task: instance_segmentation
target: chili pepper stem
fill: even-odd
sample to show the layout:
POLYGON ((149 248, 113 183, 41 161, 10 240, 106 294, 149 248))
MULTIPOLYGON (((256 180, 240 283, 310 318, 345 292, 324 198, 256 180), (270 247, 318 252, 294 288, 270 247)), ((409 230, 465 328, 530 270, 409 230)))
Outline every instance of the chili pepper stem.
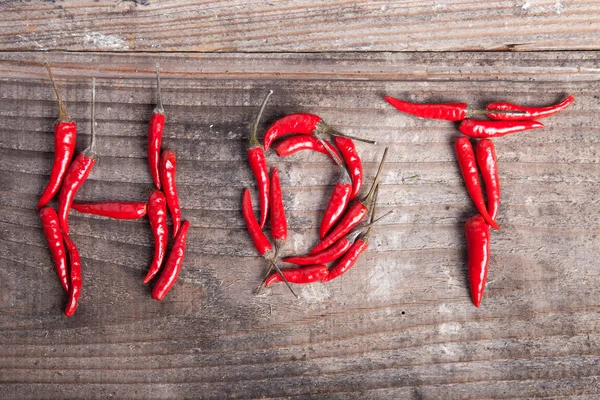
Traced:
POLYGON ((363 241, 367 242, 371 232, 371 226, 384 217, 390 214, 392 212, 389 212, 385 214, 381 217, 375 219, 377 202, 379 191, 379 184, 378 184, 375 191, 373 198, 372 209, 371 213, 370 222, 367 226, 366 228, 368 228, 362 237, 363 241))
POLYGON ((91 136, 90 143, 87 149, 84 150, 84 153, 91 158, 95 157, 96 132, 95 127, 95 111, 96 94, 95 85, 96 81, 95 78, 92 78, 92 93, 91 116, 91 136))
MULTIPOLYGON (((373 145, 377 144, 377 142, 375 141, 362 138, 351 135, 348 135, 335 130, 327 126, 324 131, 324 132, 335 136, 339 136, 358 141, 373 145)), ((316 128, 319 129, 319 127, 316 128)))
POLYGON ((386 147, 380 163, 379 167, 372 185, 367 195, 361 202, 368 207, 370 206, 372 200, 377 187, 378 187, 383 167, 390 147, 386 147))
POLYGON ((250 134, 249 139, 249 143, 248 148, 252 148, 261 147, 261 145, 257 138, 258 125, 267 103, 270 97, 273 94, 273 90, 269 90, 269 92, 264 99, 262 103, 259 111, 253 123, 250 134))
POLYGON ((159 63, 156 63, 156 67, 157 89, 157 103, 155 108, 153 112, 161 114, 164 114, 164 110, 161 97, 161 92, 160 71, 160 67, 159 63))
POLYGON ((270 261, 271 267, 274 268, 281 277, 284 282, 290 291, 296 298, 297 299, 299 299, 299 296, 295 293, 290 284, 281 270, 274 259, 273 259, 271 260, 270 261))
POLYGON ((323 146, 329 154, 333 159, 335 164, 340 168, 342 176, 340 179, 339 183, 347 184, 352 182, 351 178, 344 164, 340 158, 327 146, 325 142, 320 136, 321 135, 316 134, 315 136, 317 139, 323 146))
POLYGON ((66 108, 59 93, 59 90, 56 82, 53 76, 49 63, 45 61, 44 65, 46 68, 53 85, 54 89, 59 105, 59 113, 58 122, 72 122, 68 115, 66 108))

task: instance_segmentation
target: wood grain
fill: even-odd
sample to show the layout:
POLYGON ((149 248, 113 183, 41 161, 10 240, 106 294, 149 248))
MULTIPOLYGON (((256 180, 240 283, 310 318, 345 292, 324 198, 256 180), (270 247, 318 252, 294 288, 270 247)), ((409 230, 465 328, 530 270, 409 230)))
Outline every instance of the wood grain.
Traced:
MULTIPOLYGON (((599 56, 597 52, 481 53, 184 54, 40 53, 0 52, 0 280, 0 398, 142 398, 455 399, 564 397, 585 399, 600 396, 600 146, 598 106, 599 56), (380 211, 397 211, 373 233, 371 250, 348 274, 329 284, 296 288, 301 298, 297 301, 280 285, 257 297, 251 294, 266 266, 255 254, 239 213, 242 189, 254 185, 245 160, 245 135, 267 89, 275 90, 260 127, 289 112, 316 112, 341 131, 378 140, 378 146, 358 144, 369 184, 386 143, 392 146, 380 196, 380 211), (40 62, 47 60, 52 64, 70 113, 79 123, 78 150, 88 145, 91 77, 97 77, 97 123, 99 162, 77 197, 81 200, 144 200, 152 185, 145 158, 146 124, 154 103, 154 62, 159 61, 163 69, 163 98, 167 115, 164 145, 178 152, 178 180, 184 217, 192 222, 187 255, 180 280, 164 302, 155 302, 141 282, 152 255, 152 238, 146 221, 116 222, 72 212, 72 235, 82 254, 84 287, 79 311, 71 320, 61 315, 65 300, 50 262, 34 205, 47 179, 53 155, 51 125, 57 114, 54 94, 40 62), (480 106, 493 99, 536 105, 550 104, 573 92, 577 100, 568 110, 547 120, 545 129, 496 140, 503 191, 499 222, 503 229, 492 234, 493 252, 488 285, 481 310, 471 306, 467 287, 463 222, 475 212, 464 189, 451 147, 457 132, 453 123, 418 119, 397 113, 382 100, 383 93, 417 101, 461 100, 480 106)), ((269 164, 280 168, 291 233, 287 253, 304 252, 317 241, 317 225, 335 177, 331 164, 323 155, 302 153, 282 160, 269 153, 269 164)))
POLYGON ((55 50, 125 52, 133 51, 272 52, 389 51, 532 50, 591 50, 600 48, 600 3, 592 0, 522 0, 484 1, 471 0, 351 1, 346 0, 330 1, 316 0, 258 1, 224 0, 212 1, 139 0, 83 1, 79 0, 51 1, 35 0, 31 1, 5 0, 0 3, 0 50, 38 51, 55 50))

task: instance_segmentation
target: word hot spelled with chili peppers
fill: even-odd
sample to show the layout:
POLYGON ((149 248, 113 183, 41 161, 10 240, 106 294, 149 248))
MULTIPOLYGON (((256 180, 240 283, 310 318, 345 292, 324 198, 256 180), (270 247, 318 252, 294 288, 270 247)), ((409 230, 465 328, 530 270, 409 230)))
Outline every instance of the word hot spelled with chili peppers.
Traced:
POLYGON ((65 311, 65 316, 72 316, 77 308, 82 289, 81 260, 79 252, 71 236, 68 218, 71 208, 80 213, 97 215, 118 220, 133 220, 142 218, 148 215, 155 242, 154 256, 143 283, 147 283, 159 274, 159 278, 152 291, 152 297, 158 300, 163 300, 175 283, 181 269, 185 253, 186 241, 190 223, 182 220, 176 184, 176 156, 173 151, 165 150, 161 152, 165 115, 160 93, 160 67, 156 65, 157 89, 157 104, 151 116, 148 131, 148 159, 152 180, 157 189, 150 192, 147 201, 111 201, 82 203, 74 201, 77 193, 88 177, 96 163, 95 140, 95 79, 92 80, 91 137, 89 146, 73 159, 76 140, 76 125, 68 115, 50 67, 47 63, 45 65, 53 85, 59 105, 59 116, 54 125, 54 161, 51 169, 49 181, 39 199, 38 206, 42 228, 62 287, 69 298, 65 311), (173 243, 171 251, 167 256, 168 239, 167 210, 170 214, 173 224, 173 243), (48 204, 58 193, 58 212, 48 204))
POLYGON ((373 141, 349 136, 334 130, 317 115, 302 113, 287 115, 273 122, 264 135, 263 145, 257 139, 258 124, 272 90, 264 100, 250 132, 248 144, 248 160, 257 185, 260 202, 260 221, 255 217, 249 188, 244 189, 242 204, 242 213, 257 252, 268 262, 267 274, 255 292, 260 292, 264 286, 269 286, 277 282, 284 282, 295 296, 291 284, 307 284, 315 282, 327 282, 343 274, 353 266, 368 246, 367 240, 371 226, 390 213, 376 219, 374 211, 379 183, 388 149, 386 148, 377 173, 368 193, 363 199, 355 200, 361 189, 363 181, 362 161, 352 140, 357 140, 373 144, 373 141), (292 268, 279 268, 278 264, 288 233, 278 169, 273 167, 270 180, 265 153, 272 146, 279 157, 286 157, 304 150, 311 150, 328 156, 340 174, 325 210, 319 231, 321 241, 308 255, 283 257, 283 262, 297 265, 292 268), (273 245, 263 230, 268 216, 273 245), (361 223, 371 210, 371 222, 366 225, 361 223), (332 263, 331 269, 325 264, 332 263))
POLYGON ((548 117, 565 109, 574 101, 574 96, 570 95, 559 103, 546 107, 528 107, 506 102, 494 102, 487 105, 485 110, 473 109, 464 103, 418 104, 400 100, 386 95, 385 100, 399 111, 424 118, 460 121, 458 129, 464 136, 456 138, 455 150, 460 170, 468 192, 479 214, 468 219, 465 224, 468 259, 468 277, 472 300, 475 306, 479 307, 484 293, 490 256, 490 228, 500 229, 496 222, 500 204, 500 183, 496 155, 494 145, 490 139, 528 130, 544 128, 544 124, 535 120, 548 117), (477 115, 486 115, 490 120, 471 119, 477 115), (478 139, 474 151, 470 138, 478 139), (487 204, 484 199, 484 187, 487 198, 487 204), (480 173, 484 186, 478 177, 480 173))

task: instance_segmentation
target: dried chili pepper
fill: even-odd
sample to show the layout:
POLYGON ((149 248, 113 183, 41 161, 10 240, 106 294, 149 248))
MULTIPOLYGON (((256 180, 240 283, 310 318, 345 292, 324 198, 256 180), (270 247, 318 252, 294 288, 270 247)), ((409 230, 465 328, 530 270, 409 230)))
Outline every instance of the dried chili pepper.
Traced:
POLYGON ((173 224, 173 239, 177 236, 181 223, 181 211, 176 183, 176 167, 177 165, 175 152, 168 150, 163 150, 161 157, 160 164, 161 184, 166 198, 166 202, 170 213, 173 224))
POLYGON ((513 111, 520 111, 525 112, 522 114, 497 114, 494 112, 489 112, 488 117, 495 120, 510 120, 514 121, 535 120, 548 117, 565 109, 573 103, 574 99, 574 95, 570 95, 565 99, 557 104, 545 107, 526 107, 506 102, 494 102, 487 105, 485 109, 495 111, 499 110, 506 111, 510 110, 513 111))
POLYGON ((153 259, 151 263, 146 276, 143 282, 145 284, 149 282, 160 270, 166 252, 168 240, 167 212, 166 197, 160 190, 153 190, 148 197, 148 215, 151 229, 153 234, 155 246, 153 259))
POLYGON ((82 153, 78 154, 70 166, 65 176, 59 195, 58 209, 59 220, 62 231, 68 236, 69 230, 68 220, 69 214, 73 200, 77 192, 88 177, 92 169, 96 162, 95 143, 95 79, 92 79, 92 95, 91 118, 91 137, 90 144, 82 153))
POLYGON ((43 207, 40 211, 40 220, 48 247, 55 266, 55 268, 62 286, 65 292, 69 293, 70 286, 65 249, 63 239, 63 235, 60 228, 58 216, 55 210, 50 207, 43 207))
POLYGON ((527 130, 544 128, 544 124, 537 121, 493 121, 483 120, 465 119, 459 126, 459 131, 467 136, 475 138, 492 138, 499 137, 527 130))
POLYGON ((190 221, 184 221, 181 225, 170 252, 164 267, 152 291, 152 298, 153 298, 159 301, 163 300, 164 298, 171 289, 176 281, 180 272, 184 259, 186 247, 187 236, 190 225, 190 221))
MULTIPOLYGON (((329 152, 339 170, 339 174, 338 181, 335 186, 330 199, 326 207, 320 226, 319 234, 321 239, 325 237, 330 229, 341 216, 346 209, 350 200, 352 189, 352 181, 346 169, 343 165, 341 160, 333 152, 329 152)), ((325 142, 321 139, 317 138, 324 145, 325 142)))
MULTIPOLYGON (((312 265, 307 267, 288 269, 282 270, 282 274, 289 282, 297 284, 304 284, 316 282, 321 280, 327 276, 329 272, 328 267, 322 264, 320 265, 312 265)), ((275 273, 268 277, 265 282, 265 286, 269 286, 276 282, 282 282, 283 280, 280 275, 275 273)))
POLYGON ((268 215, 270 184, 269 175, 263 148, 257 138, 257 130, 260 119, 268 101, 273 92, 271 89, 263 101, 250 132, 248 144, 248 161, 257 183, 259 193, 260 205, 261 209, 260 216, 260 228, 263 228, 266 222, 268 215))
POLYGON ((341 157, 336 149, 329 142, 325 141, 325 146, 314 136, 304 135, 295 135, 284 139, 277 144, 274 148, 275 151, 279 157, 285 157, 296 153, 303 150, 313 150, 327 155, 331 157, 326 147, 339 157, 340 159, 341 157))
POLYGON ((500 202, 500 183, 497 162, 494 145, 492 141, 488 139, 482 139, 477 142, 475 152, 478 166, 485 186, 487 198, 487 210, 491 218, 495 221, 498 213, 500 202))
POLYGON ((264 151, 269 149, 273 141, 280 137, 292 134, 298 134, 320 136, 326 135, 333 136, 341 136, 360 141, 372 144, 376 144, 376 142, 340 133, 334 130, 324 122, 322 118, 314 114, 302 113, 288 115, 277 120, 268 128, 264 136, 264 151))
POLYGON ((54 123, 53 127, 54 131, 54 158, 49 180, 38 202, 37 208, 40 209, 49 203, 59 190, 74 153, 76 142, 76 123, 72 121, 60 96, 57 84, 52 74, 49 64, 45 63, 49 75, 52 82, 59 105, 59 117, 54 123))
POLYGON ((157 104, 153 111, 149 122, 148 131, 148 161, 152 178, 157 189, 161 190, 161 185, 159 167, 160 152, 165 121, 165 115, 161 97, 160 68, 159 64, 156 64, 157 92, 157 104))
POLYGON ((63 237, 69 255, 70 267, 70 281, 69 300, 64 312, 65 316, 69 317, 73 315, 77 309, 82 287, 81 265, 81 261, 78 249, 70 238, 66 234, 63 237))
POLYGON ((469 219, 465 224, 465 233, 467 242, 468 262, 468 273, 471 295, 472 300, 476 307, 480 305, 484 291, 487 277, 490 252, 490 228, 482 216, 478 215, 469 219))
POLYGON ((323 238, 319 244, 310 251, 310 255, 317 253, 329 247, 353 229, 367 215, 375 189, 378 185, 389 148, 386 147, 376 175, 373 183, 369 192, 365 198, 359 201, 355 201, 348 210, 337 225, 323 238))
POLYGON ((455 144, 455 148, 461 173, 465 182, 466 189, 479 212, 486 221, 489 224, 496 229, 500 229, 488 212, 485 203, 479 178, 475 155, 469 138, 463 136, 456 139, 455 144))
MULTIPOLYGON (((460 121, 473 115, 488 114, 488 110, 479 110, 468 107, 467 103, 457 102, 459 103, 436 103, 430 104, 418 103, 414 103, 401 100, 388 96, 384 96, 385 100, 399 111, 423 118, 432 119, 437 119, 453 121, 460 121)), ((525 114, 518 110, 507 110, 505 111, 499 111, 499 113, 510 115, 520 115, 525 114)))
POLYGON ((347 166, 352 180, 352 191, 350 196, 350 200, 354 199, 358 194, 362 186, 363 178, 363 168, 361 159, 352 140, 339 136, 334 137, 335 144, 340 151, 347 166))
POLYGON ((111 202, 72 203, 72 208, 78 212, 97 215, 122 220, 133 220, 141 218, 145 216, 147 212, 147 204, 143 202, 135 202, 113 201, 111 202))

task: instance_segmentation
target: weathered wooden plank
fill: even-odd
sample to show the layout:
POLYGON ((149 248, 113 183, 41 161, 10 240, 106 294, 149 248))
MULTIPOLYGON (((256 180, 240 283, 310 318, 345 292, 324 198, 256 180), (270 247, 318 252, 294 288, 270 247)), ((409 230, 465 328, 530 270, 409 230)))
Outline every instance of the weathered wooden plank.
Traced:
MULTIPOLYGON (((279 54, 39 54, 0 52, 0 280, 0 394, 2 398, 128 397, 141 398, 471 398, 593 397, 598 394, 600 323, 600 264, 600 179, 597 84, 600 79, 599 56, 593 52, 535 53, 279 54), (283 287, 273 287, 257 298, 252 293, 266 264, 256 257, 238 211, 242 188, 254 185, 245 160, 245 138, 256 109, 267 89, 276 90, 260 128, 288 112, 302 111, 318 113, 340 130, 378 140, 378 146, 358 145, 370 183, 385 144, 391 145, 389 163, 383 175, 379 209, 397 211, 373 233, 370 250, 349 274, 329 284, 297 288, 301 300, 295 301, 283 287), (36 199, 46 181, 52 158, 52 123, 56 115, 54 94, 40 62, 51 61, 71 114, 79 123, 78 149, 84 149, 89 139, 89 77, 98 76, 97 122, 99 162, 78 196, 79 200, 144 199, 152 186, 145 159, 146 122, 154 102, 153 62, 161 61, 167 124, 164 144, 176 150, 180 159, 178 179, 184 216, 192 221, 188 255, 177 286, 164 303, 153 302, 141 280, 152 254, 152 240, 146 221, 115 221, 71 213, 72 234, 82 253, 84 288, 77 316, 67 320, 61 314, 65 300, 52 269, 35 210, 36 199), (501 231, 492 233, 493 255, 483 308, 474 309, 468 295, 462 225, 475 212, 464 190, 451 147, 456 131, 454 123, 421 120, 395 112, 380 97, 387 93, 418 101, 461 100, 480 105, 494 98, 543 106, 573 92, 577 100, 570 109, 548 120, 544 130, 496 140, 502 183, 501 231)), ((317 241, 316 229, 336 174, 322 154, 300 154, 281 161, 270 152, 269 163, 280 168, 291 233, 286 252, 305 251, 317 241)))
POLYGON ((305 1, 295 0, 271 2, 222 1, 167 1, 161 0, 92 2, 68 0, 54 3, 37 0, 28 2, 6 1, 0 3, 0 50, 38 51, 51 50, 124 52, 131 51, 230 51, 253 52, 377 51, 531 50, 570 50, 599 48, 597 37, 600 30, 600 9, 596 1, 536 0, 483 2, 472 0, 390 2, 382 1, 305 1))

